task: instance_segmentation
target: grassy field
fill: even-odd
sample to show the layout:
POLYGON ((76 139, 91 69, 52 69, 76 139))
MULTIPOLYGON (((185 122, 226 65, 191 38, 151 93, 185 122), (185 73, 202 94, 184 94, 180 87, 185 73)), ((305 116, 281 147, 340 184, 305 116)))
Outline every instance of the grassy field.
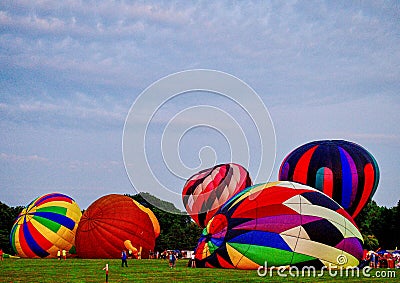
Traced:
POLYGON ((306 276, 293 277, 286 271, 284 274, 288 277, 280 277, 275 270, 271 277, 269 273, 264 277, 260 277, 255 270, 204 269, 199 268, 197 269, 187 267, 187 260, 179 260, 176 267, 173 269, 168 268, 168 262, 164 260, 128 260, 129 268, 122 268, 120 260, 95 260, 69 259, 66 261, 59 261, 55 259, 6 259, 0 263, 0 282, 56 282, 60 283, 67 282, 105 282, 105 271, 101 270, 107 262, 109 265, 109 282, 212 282, 315 282, 319 281, 338 282, 399 282, 400 275, 400 271, 389 270, 383 269, 371 270, 369 273, 370 277, 365 277, 360 272, 360 277, 342 276, 332 276, 326 271, 322 277, 306 276), (378 278, 378 276, 383 277, 385 274, 385 278, 378 278))

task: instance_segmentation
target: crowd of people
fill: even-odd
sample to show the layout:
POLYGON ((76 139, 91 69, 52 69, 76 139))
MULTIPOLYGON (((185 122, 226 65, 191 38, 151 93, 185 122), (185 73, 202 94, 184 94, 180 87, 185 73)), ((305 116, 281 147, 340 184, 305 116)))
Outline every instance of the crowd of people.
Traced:
MULTIPOLYGON (((169 266, 170 268, 174 268, 176 265, 176 261, 179 259, 186 258, 184 259, 189 259, 188 263, 188 267, 192 267, 192 268, 196 267, 194 255, 194 253, 189 251, 169 250, 164 250, 163 252, 155 251, 157 252, 150 251, 149 254, 149 259, 159 259, 168 260, 169 266)), ((121 266, 124 267, 128 267, 127 263, 127 259, 131 259, 135 258, 140 259, 142 258, 138 256, 133 256, 133 254, 131 250, 122 250, 121 255, 121 266)))
POLYGON ((360 263, 360 267, 369 266, 372 268, 400 268, 400 252, 398 251, 391 252, 387 251, 377 250, 379 251, 370 251, 364 250, 364 253, 362 261, 360 263))

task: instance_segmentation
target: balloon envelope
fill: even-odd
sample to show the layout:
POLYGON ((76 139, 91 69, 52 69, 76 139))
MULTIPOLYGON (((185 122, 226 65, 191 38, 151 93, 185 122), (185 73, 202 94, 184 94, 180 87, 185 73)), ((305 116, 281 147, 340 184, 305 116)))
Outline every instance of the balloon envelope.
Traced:
POLYGON ((51 193, 39 197, 26 206, 18 216, 12 228, 10 236, 10 243, 14 250, 20 257, 36 258, 57 257, 57 250, 63 250, 70 251, 74 246, 75 234, 79 220, 81 216, 81 212, 79 207, 73 199, 61 193, 51 193))
POLYGON ((284 160, 281 165, 279 173, 279 180, 286 180, 301 183, 315 188, 321 191, 339 203, 343 208, 347 210, 352 217, 356 217, 369 200, 371 199, 377 188, 379 180, 379 169, 376 161, 372 155, 366 150, 360 146, 351 142, 340 140, 323 140, 308 143, 297 148, 288 155, 284 160))
POLYGON ((147 214, 152 222, 155 236, 157 238, 160 234, 160 225, 157 218, 151 209, 148 208, 142 205, 138 202, 137 201, 132 199, 133 202, 143 211, 147 214))
POLYGON ((289 265, 322 267, 330 264, 343 267, 357 266, 363 254, 362 243, 362 237, 349 214, 334 201, 314 188, 299 184, 285 181, 255 185, 240 192, 230 199, 209 222, 203 232, 195 252, 196 263, 198 267, 210 267, 248 269, 257 269, 267 262, 268 267, 289 265))
POLYGON ((78 256, 82 258, 120 258, 121 251, 127 248, 124 243, 129 240, 132 246, 139 250, 141 246, 143 248, 142 257, 148 257, 149 251, 154 249, 156 236, 154 230, 153 223, 148 213, 142 210, 137 203, 127 196, 113 194, 104 196, 92 203, 84 213, 79 224, 76 235, 76 248, 78 256))
POLYGON ((249 174, 245 168, 240 165, 232 163, 227 164, 222 164, 203 170, 189 178, 184 186, 182 194, 183 202, 186 209, 196 223, 201 227, 205 227, 207 223, 221 206, 231 197, 252 184, 249 174))

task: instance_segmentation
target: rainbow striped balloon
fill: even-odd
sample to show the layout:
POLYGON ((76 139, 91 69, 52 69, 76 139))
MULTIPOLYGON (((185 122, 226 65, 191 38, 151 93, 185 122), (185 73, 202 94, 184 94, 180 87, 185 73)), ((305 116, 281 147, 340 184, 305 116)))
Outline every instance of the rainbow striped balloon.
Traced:
POLYGON ((10 236, 10 243, 14 250, 19 256, 27 258, 37 258, 56 257, 58 250, 64 250, 69 251, 74 248, 75 233, 82 214, 80 208, 72 198, 60 193, 50 193, 37 198, 24 208, 17 218, 12 228, 10 236))

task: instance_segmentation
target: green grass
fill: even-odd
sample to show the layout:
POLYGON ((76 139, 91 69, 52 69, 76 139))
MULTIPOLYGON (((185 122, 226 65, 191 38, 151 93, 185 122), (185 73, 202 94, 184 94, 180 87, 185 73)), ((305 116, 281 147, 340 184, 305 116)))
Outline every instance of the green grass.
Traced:
POLYGON ((128 260, 129 268, 121 268, 121 260, 99 260, 69 259, 66 261, 59 261, 55 259, 4 259, 0 264, 0 282, 55 282, 59 283, 68 282, 105 282, 105 273, 102 269, 107 262, 110 268, 109 275, 109 282, 212 282, 315 282, 319 281, 324 282, 398 282, 400 275, 400 271, 396 271, 396 278, 376 278, 376 271, 388 273, 386 269, 373 270, 368 273, 372 276, 368 278, 361 276, 359 277, 331 276, 326 271, 322 277, 305 276, 301 277, 293 277, 286 271, 287 277, 279 277, 275 270, 272 277, 268 274, 264 277, 259 277, 256 270, 241 270, 198 268, 196 269, 187 267, 187 260, 179 260, 175 269, 170 269, 166 260, 128 260))

